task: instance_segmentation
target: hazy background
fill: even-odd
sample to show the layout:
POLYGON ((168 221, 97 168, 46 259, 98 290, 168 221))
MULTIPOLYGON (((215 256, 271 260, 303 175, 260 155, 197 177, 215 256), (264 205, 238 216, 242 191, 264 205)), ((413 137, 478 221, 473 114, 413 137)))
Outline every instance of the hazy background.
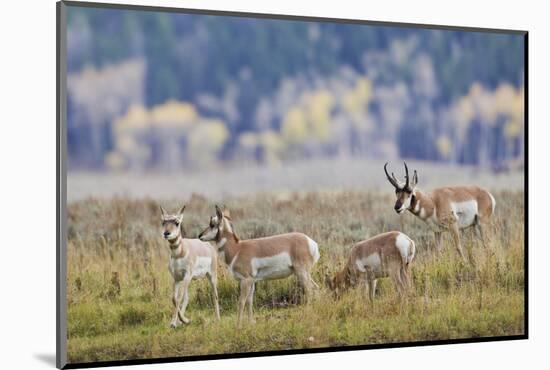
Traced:
POLYGON ((256 19, 69 7, 68 32, 68 200, 94 195, 186 196, 193 192, 214 196, 269 190, 286 191, 387 186, 381 166, 388 159, 399 173, 403 157, 419 170, 421 186, 472 181, 490 187, 522 187, 524 155, 524 51, 523 36, 514 35, 256 19))

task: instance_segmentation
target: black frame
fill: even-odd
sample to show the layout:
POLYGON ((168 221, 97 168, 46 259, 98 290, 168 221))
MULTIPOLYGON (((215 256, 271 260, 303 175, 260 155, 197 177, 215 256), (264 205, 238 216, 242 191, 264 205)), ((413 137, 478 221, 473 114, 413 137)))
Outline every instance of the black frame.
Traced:
POLYGON ((56 367, 62 369, 133 365, 212 360, 331 352, 352 351, 374 349, 489 342, 529 339, 528 260, 528 179, 529 158, 528 134, 529 130, 528 115, 528 31, 424 24, 376 21, 321 17, 196 9, 93 2, 63 1, 56 2, 56 117, 57 126, 56 149, 56 174, 57 178, 56 191, 57 208, 56 213, 56 334, 56 367), (525 219, 524 230, 524 334, 520 335, 468 338, 428 341, 402 342, 304 349, 201 355, 143 359, 91 362, 85 363, 67 363, 66 353, 67 337, 66 279, 67 275, 66 246, 66 176, 67 172, 66 111, 66 6, 127 10, 147 11, 254 18, 306 21, 319 21, 351 24, 413 28, 468 31, 523 35, 524 39, 524 105, 525 109, 524 114, 524 215, 525 219))

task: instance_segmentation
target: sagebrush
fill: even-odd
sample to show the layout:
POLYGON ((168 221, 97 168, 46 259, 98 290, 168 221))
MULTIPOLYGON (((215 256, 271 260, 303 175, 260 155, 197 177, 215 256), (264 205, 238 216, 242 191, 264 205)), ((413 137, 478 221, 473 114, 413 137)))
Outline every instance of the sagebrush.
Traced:
POLYGON ((445 239, 443 253, 434 251, 433 236, 426 226, 409 214, 398 216, 393 211, 393 194, 370 191, 344 191, 281 194, 265 193, 252 196, 227 198, 222 201, 231 209, 236 231, 243 238, 252 238, 293 231, 304 232, 318 242, 322 257, 312 270, 313 278, 323 287, 310 304, 301 304, 300 292, 294 278, 257 283, 254 305, 256 322, 236 331, 237 282, 228 274, 226 266, 220 266, 219 281, 221 321, 217 322, 214 317, 209 287, 206 280, 193 281, 188 312, 192 324, 174 330, 170 329, 172 279, 167 268, 169 252, 161 234, 159 205, 175 210, 187 203, 183 227, 187 237, 195 237, 213 214, 213 200, 195 194, 189 199, 91 199, 70 203, 68 207, 68 362, 82 362, 322 347, 524 334, 524 196, 522 191, 495 191, 496 213, 486 232, 488 242, 485 248, 467 229, 462 239, 470 263, 462 264, 449 239, 445 239), (358 286, 337 299, 324 287, 325 277, 341 267, 348 251, 354 243, 388 230, 402 230, 417 242, 417 255, 412 267, 413 288, 405 302, 399 300, 389 280, 381 280, 374 305, 364 298, 364 286, 358 286))

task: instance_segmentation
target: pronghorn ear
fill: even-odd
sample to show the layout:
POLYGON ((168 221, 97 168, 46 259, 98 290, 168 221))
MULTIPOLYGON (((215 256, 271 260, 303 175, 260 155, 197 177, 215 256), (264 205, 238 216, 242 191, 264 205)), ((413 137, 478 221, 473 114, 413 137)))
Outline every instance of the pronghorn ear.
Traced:
POLYGON ((417 172, 418 171, 414 170, 413 178, 413 182, 412 186, 413 190, 416 186, 418 182, 418 177, 417 172))
POLYGON ((185 209, 186 206, 184 205, 180 210, 177 215, 178 222, 181 224, 183 220, 183 213, 185 209))
POLYGON ((223 216, 228 217, 226 218, 230 218, 230 212, 228 208, 224 205, 223 206, 223 216))
POLYGON ((162 218, 164 218, 166 214, 166 212, 162 206, 160 204, 159 207, 161 212, 162 218))
POLYGON ((223 214, 222 211, 218 205, 215 205, 216 214, 218 218, 218 220, 220 223, 223 218, 223 214))

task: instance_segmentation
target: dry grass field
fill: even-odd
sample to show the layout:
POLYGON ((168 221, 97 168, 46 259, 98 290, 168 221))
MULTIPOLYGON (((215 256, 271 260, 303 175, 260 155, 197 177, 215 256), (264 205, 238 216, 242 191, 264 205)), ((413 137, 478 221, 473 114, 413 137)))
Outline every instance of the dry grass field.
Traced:
MULTIPOLYGON (((433 250, 433 237, 426 226, 407 213, 400 219, 393 210, 394 199, 391 192, 361 191, 287 193, 261 193, 251 196, 230 196, 223 200, 231 210, 235 228, 241 238, 251 238, 292 231, 301 231, 312 237, 320 245, 321 259, 313 270, 313 277, 323 288, 309 305, 300 304, 300 295, 294 278, 257 283, 255 302, 256 324, 246 324, 240 332, 236 330, 237 284, 222 264, 219 286, 222 321, 215 321, 207 280, 194 281, 190 287, 191 297, 187 311, 192 323, 174 330, 169 328, 172 284, 167 267, 169 253, 167 243, 161 238, 160 215, 156 200, 144 197, 137 199, 117 198, 87 199, 70 202, 68 208, 68 362, 82 362, 305 348, 524 334, 524 214, 523 191, 496 190, 494 194, 497 201, 496 215, 486 232, 488 243, 485 249, 467 230, 463 236, 470 263, 462 264, 446 236, 444 252, 439 255, 433 250), (380 281, 375 304, 370 304, 363 297, 363 287, 359 286, 349 291, 337 300, 325 289, 324 276, 335 272, 343 263, 346 253, 355 242, 387 230, 402 230, 417 242, 417 254, 412 270, 414 286, 406 301, 400 302, 389 280, 380 281)), ((174 211, 186 202, 184 228, 188 237, 194 237, 206 226, 213 211, 213 201, 196 194, 184 199, 165 199, 162 203, 165 208, 174 211)))

